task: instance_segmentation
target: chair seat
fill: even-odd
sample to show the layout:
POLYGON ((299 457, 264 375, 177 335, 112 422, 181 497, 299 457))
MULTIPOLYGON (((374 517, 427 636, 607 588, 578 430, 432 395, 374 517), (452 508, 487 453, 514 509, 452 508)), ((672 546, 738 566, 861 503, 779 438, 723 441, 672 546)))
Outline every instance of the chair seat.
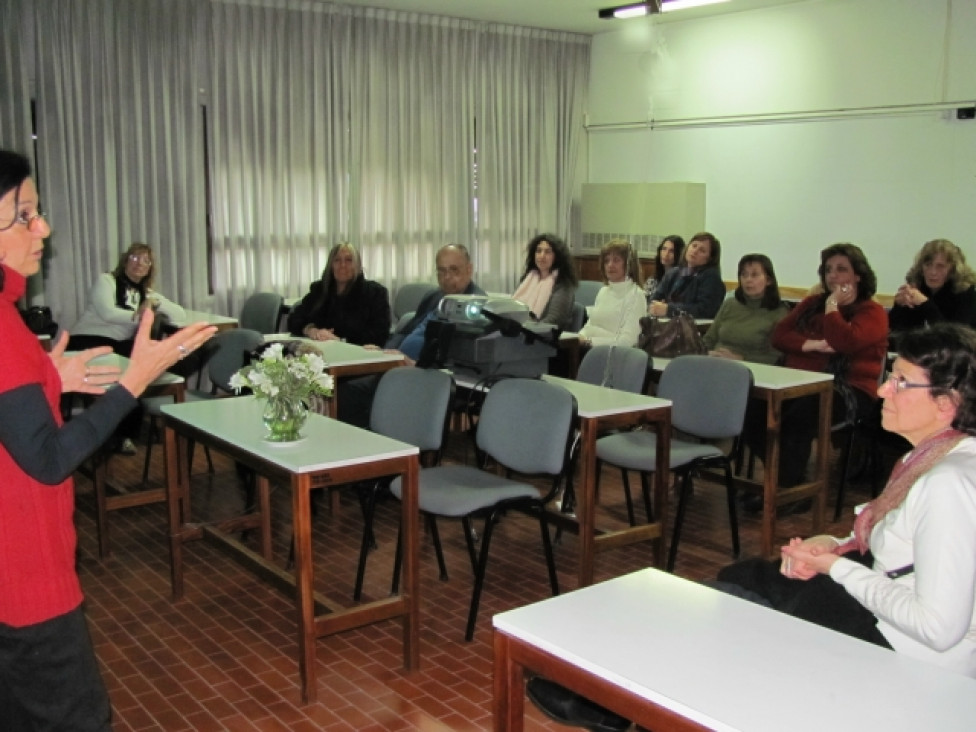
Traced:
MULTIPOLYGON (((540 497, 538 489, 530 484, 513 480, 471 467, 460 465, 448 465, 422 470, 420 474, 419 507, 421 511, 441 516, 462 517, 483 509, 497 505, 500 501, 516 499, 536 499, 540 497)), ((399 477, 390 485, 390 490, 397 498, 401 499, 401 486, 399 477)))
MULTIPOLYGON (((656 435, 650 432, 640 431, 630 431, 611 435, 597 440, 597 459, 628 470, 644 472, 654 472, 656 467, 656 435)), ((714 445, 673 439, 670 444, 670 469, 682 466, 696 460, 723 456, 722 451, 714 445)))

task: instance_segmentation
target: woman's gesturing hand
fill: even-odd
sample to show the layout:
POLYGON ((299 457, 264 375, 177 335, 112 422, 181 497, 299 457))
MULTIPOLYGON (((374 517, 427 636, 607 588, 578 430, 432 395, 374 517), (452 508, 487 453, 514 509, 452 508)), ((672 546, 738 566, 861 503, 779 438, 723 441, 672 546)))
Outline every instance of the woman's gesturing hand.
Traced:
POLYGON ((115 366, 106 365, 92 366, 89 362, 98 357, 112 353, 111 347, 105 346, 88 349, 71 356, 64 356, 70 333, 62 330, 50 354, 52 361, 60 376, 63 392, 74 392, 92 394, 103 394, 106 386, 116 383, 119 379, 121 369, 115 366))
POLYGON ((153 340, 149 337, 155 315, 151 309, 146 309, 143 314, 136 333, 129 366, 118 382, 135 396, 139 396, 156 378, 179 360, 187 356, 209 340, 216 332, 216 327, 202 322, 189 325, 163 340, 153 340))

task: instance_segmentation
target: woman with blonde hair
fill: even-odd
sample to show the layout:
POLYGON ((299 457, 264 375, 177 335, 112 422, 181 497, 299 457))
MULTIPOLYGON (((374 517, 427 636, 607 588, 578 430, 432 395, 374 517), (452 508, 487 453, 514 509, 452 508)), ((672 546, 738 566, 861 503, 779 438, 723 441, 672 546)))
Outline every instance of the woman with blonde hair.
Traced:
POLYGON ((946 321, 960 323, 976 328, 976 273, 967 265, 965 256, 958 246, 946 239, 935 239, 926 243, 917 254, 913 264, 906 276, 906 283, 899 288, 889 315, 889 326, 892 331, 902 331, 946 321))
POLYGON ((581 345, 617 345, 632 346, 636 344, 640 333, 640 319, 644 314, 646 302, 642 286, 642 275, 636 250, 628 240, 614 238, 601 248, 601 272, 605 285, 597 294, 594 305, 587 308, 588 320, 579 333, 581 345))

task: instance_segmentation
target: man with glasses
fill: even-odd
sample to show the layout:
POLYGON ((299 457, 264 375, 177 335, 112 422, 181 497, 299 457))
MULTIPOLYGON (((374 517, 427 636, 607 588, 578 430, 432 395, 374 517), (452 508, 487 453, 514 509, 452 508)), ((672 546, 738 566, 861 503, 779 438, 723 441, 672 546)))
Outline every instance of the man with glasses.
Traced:
POLYGON ((422 349, 427 325, 445 295, 482 295, 486 293, 472 281, 473 268, 467 248, 459 244, 450 244, 441 248, 436 255, 436 268, 439 290, 427 296, 421 301, 413 318, 404 325, 387 343, 387 348, 396 348, 411 360, 416 362, 422 349))
MULTIPOLYGON (((408 365, 412 365, 418 358, 423 347, 427 325, 444 296, 460 294, 469 295, 485 295, 484 291, 472 281, 473 267, 467 247, 460 244, 449 244, 438 250, 435 260, 439 289, 427 296, 421 301, 413 318, 404 325, 386 344, 386 349, 397 349, 406 356, 408 365)), ((368 427, 372 401, 378 378, 371 376, 347 380, 341 385, 342 395, 338 402, 338 420, 364 428, 368 427)))

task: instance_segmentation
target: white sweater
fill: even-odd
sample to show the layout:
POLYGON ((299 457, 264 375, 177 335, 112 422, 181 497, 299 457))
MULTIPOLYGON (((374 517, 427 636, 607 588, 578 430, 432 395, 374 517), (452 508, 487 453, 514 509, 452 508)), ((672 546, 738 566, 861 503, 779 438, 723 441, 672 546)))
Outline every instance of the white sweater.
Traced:
POLYGON ((851 560, 842 558, 833 565, 829 575, 879 619, 878 627, 895 651, 976 678, 976 437, 963 440, 933 468, 913 485, 902 505, 890 512, 874 528, 869 540, 875 562, 872 570, 851 560), (913 564, 914 572, 893 581, 884 574, 913 564))
MULTIPOLYGON (((116 280, 112 273, 105 273, 99 276, 89 292, 88 303, 85 311, 70 330, 71 335, 86 335, 107 337, 120 342, 134 338, 137 323, 134 319, 138 302, 129 303, 134 309, 119 308, 116 304, 116 280)), ((184 308, 151 290, 145 294, 160 303, 156 313, 167 315, 171 321, 178 323, 186 320, 184 308)))
POLYGON ((581 338, 589 339, 593 345, 616 345, 631 346, 636 345, 640 332, 640 319, 645 313, 647 305, 643 290, 629 278, 622 282, 610 283, 599 290, 593 306, 587 308, 588 320, 579 333, 581 338))

